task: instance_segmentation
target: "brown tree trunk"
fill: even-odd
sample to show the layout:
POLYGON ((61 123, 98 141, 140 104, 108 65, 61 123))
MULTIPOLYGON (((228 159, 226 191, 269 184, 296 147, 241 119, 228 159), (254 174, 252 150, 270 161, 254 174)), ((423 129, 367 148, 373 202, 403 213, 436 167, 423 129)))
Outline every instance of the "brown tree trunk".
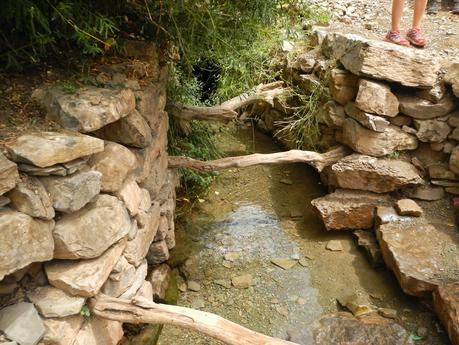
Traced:
POLYGON ((200 171, 205 171, 209 172, 232 168, 241 168, 256 165, 285 164, 288 163, 306 163, 312 166, 318 171, 322 171, 325 167, 335 163, 342 158, 349 154, 349 150, 343 146, 341 146, 322 154, 317 152, 297 150, 293 150, 282 152, 267 154, 253 154, 244 156, 230 157, 209 161, 202 161, 182 156, 168 156, 168 168, 188 168, 200 171))
POLYGON ((125 323, 142 324, 164 324, 187 328, 196 331, 201 332, 230 345, 299 345, 288 341, 270 337, 248 329, 214 314, 178 306, 159 304, 154 303, 142 297, 137 298, 132 301, 114 298, 106 296, 99 296, 90 300, 90 307, 93 314, 100 317, 125 323))

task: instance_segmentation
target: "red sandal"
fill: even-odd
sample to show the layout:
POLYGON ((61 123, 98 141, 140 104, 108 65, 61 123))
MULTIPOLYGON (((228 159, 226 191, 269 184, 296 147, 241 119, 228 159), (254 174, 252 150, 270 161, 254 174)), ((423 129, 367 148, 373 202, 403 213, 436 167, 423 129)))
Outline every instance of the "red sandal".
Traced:
POLYGON ((417 47, 425 47, 427 43, 427 39, 422 34, 420 29, 412 29, 410 30, 409 30, 406 36, 409 42, 413 45, 417 47))
POLYGON ((409 41, 401 36, 400 31, 389 31, 385 37, 384 40, 398 45, 404 46, 408 46, 410 45, 409 41))

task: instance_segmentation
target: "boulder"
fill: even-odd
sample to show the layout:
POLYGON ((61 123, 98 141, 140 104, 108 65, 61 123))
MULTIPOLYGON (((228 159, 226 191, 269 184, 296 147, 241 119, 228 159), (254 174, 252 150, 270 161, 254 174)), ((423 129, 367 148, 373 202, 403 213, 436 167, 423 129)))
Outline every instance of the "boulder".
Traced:
POLYGON ((84 317, 81 315, 75 315, 61 318, 48 318, 42 319, 45 327, 45 333, 42 342, 46 345, 73 345, 76 337, 84 322, 84 317))
POLYGON ((79 314, 85 302, 85 298, 83 297, 73 296, 68 294, 62 290, 49 286, 42 286, 44 287, 39 287, 27 294, 27 296, 31 302, 35 305, 41 315, 47 318, 69 316, 79 314))
POLYGON ((455 62, 457 63, 452 63, 449 67, 445 76, 445 81, 451 85, 454 93, 456 97, 459 97, 459 63, 455 62))
POLYGON ((437 61, 433 60, 431 56, 425 52, 395 45, 390 43, 379 40, 370 40, 354 34, 347 34, 335 33, 332 39, 333 43, 332 50, 333 57, 339 60, 344 67, 352 73, 361 76, 366 76, 375 79, 384 80, 398 83, 405 86, 427 88, 435 85, 440 67, 437 61))
POLYGON ((170 255, 169 250, 167 244, 165 240, 162 241, 156 242, 155 242, 150 245, 147 256, 148 263, 152 265, 159 264, 164 262, 168 260, 170 255))
POLYGON ((16 184, 19 179, 18 169, 16 164, 10 161, 0 152, 0 195, 2 195, 8 191, 15 187, 16 184))
POLYGON ((404 132, 398 127, 391 125, 388 126, 384 132, 374 132, 363 127, 353 119, 348 118, 344 122, 341 140, 342 143, 347 145, 355 151, 362 154, 379 157, 390 154, 396 151, 413 150, 417 148, 418 144, 417 138, 414 136, 404 132))
POLYGON ((7 196, 10 200, 11 207, 32 217, 50 220, 54 218, 55 214, 52 202, 46 190, 40 180, 34 177, 22 176, 20 181, 15 188, 8 192, 7 196))
POLYGON ((452 150, 449 162, 449 169, 456 174, 459 174, 459 146, 457 146, 452 150))
POLYGON ((8 338, 16 342, 21 345, 36 345, 44 335, 45 329, 42 321, 38 314, 38 313, 33 304, 29 303, 22 302, 8 306, 0 310, 0 330, 4 332, 8 338))
POLYGON ((341 105, 345 105, 349 102, 354 101, 357 95, 358 91, 358 86, 359 78, 351 73, 345 70, 339 69, 332 69, 330 76, 330 82, 329 87, 332 98, 336 102, 341 105))
POLYGON ((443 199, 445 195, 445 192, 443 187, 434 186, 430 185, 421 186, 410 188, 404 189, 403 192, 406 197, 413 198, 421 200, 430 201, 434 201, 443 199))
POLYGON ((331 128, 341 128, 344 122, 346 115, 343 107, 337 103, 333 101, 328 101, 321 109, 319 115, 319 121, 324 124, 331 128))
POLYGON ((397 95, 400 103, 400 112, 404 114, 412 117, 419 120, 427 120, 436 118, 441 117, 447 115, 452 112, 455 106, 455 101, 452 95, 448 94, 444 97, 437 103, 433 103, 427 100, 418 97, 414 95, 406 94, 397 95))
POLYGON ((406 187, 423 184, 424 182, 415 167, 411 164, 405 161, 389 159, 380 159, 368 156, 356 154, 345 157, 331 166, 331 172, 333 175, 333 180, 337 187, 347 189, 352 189, 365 190, 378 193, 384 193, 394 191, 406 187))
POLYGON ((14 141, 5 145, 8 151, 8 154, 13 161, 20 163, 32 164, 41 168, 49 167, 59 163, 69 162, 78 158, 98 153, 104 150, 104 143, 101 139, 75 133, 41 132, 40 133, 26 134, 19 137, 14 141))
POLYGON ((397 98, 391 91, 390 86, 383 83, 365 79, 360 79, 359 84, 359 90, 355 102, 356 107, 365 112, 370 113, 392 117, 395 117, 399 112, 399 103, 397 98))
POLYGON ((459 283, 456 282, 438 286, 433 295, 433 303, 435 312, 447 331, 450 339, 453 345, 459 345, 459 283))
POLYGON ((145 148, 151 143, 152 139, 151 129, 146 121, 136 109, 133 112, 117 121, 103 127, 94 133, 97 137, 129 146, 141 148, 145 148))
POLYGON ((82 328, 78 332, 73 345, 117 345, 120 341, 123 336, 123 332, 122 323, 117 321, 113 321, 95 316, 96 317, 91 317, 88 321, 84 323, 82 328))
POLYGON ((140 206, 143 196, 142 189, 138 185, 134 178, 132 177, 126 179, 122 187, 116 194, 119 199, 123 201, 131 216, 134 216, 138 214, 140 206))
POLYGON ((45 270, 50 284, 72 295, 87 297, 93 297, 98 293, 110 274, 126 246, 126 240, 123 239, 106 251, 103 255, 94 259, 74 261, 53 261, 45 265, 45 270))
POLYGON ((41 262, 53 259, 54 243, 52 235, 52 230, 54 226, 54 221, 45 221, 34 219, 26 214, 6 209, 0 210, 0 233, 2 234, 0 244, 0 281, 8 274, 12 273, 34 262, 41 262))
POLYGON ((388 196, 362 191, 338 190, 333 193, 313 200, 311 203, 318 212, 322 219, 327 230, 340 230, 369 229, 373 227, 374 221, 375 210, 378 205, 386 204, 389 200, 388 196))
POLYGON ((383 117, 367 113, 363 111, 356 107, 355 103, 349 102, 345 107, 345 112, 348 116, 352 118, 358 122, 364 127, 373 131, 378 132, 383 132, 390 126, 390 122, 383 117))
POLYGON ((47 177, 41 178, 41 180, 51 197, 54 208, 58 211, 66 213, 70 213, 78 211, 94 198, 100 192, 102 175, 99 171, 88 171, 86 172, 79 172, 75 174, 63 177, 47 177))
POLYGON ((459 268, 456 262, 459 252, 459 235, 455 229, 450 227, 446 224, 427 224, 423 218, 411 218, 411 221, 401 220, 395 220, 378 226, 376 232, 386 265, 395 273, 400 285, 405 293, 416 296, 427 296, 439 285, 448 282, 459 280, 459 268))
POLYGON ((447 123, 443 121, 433 120, 415 120, 414 122, 417 130, 416 135, 420 141, 425 142, 432 142, 437 143, 445 141, 448 137, 448 136, 451 131, 451 129, 447 123))
POLYGON ((340 312, 323 316, 315 322, 306 330, 292 335, 289 340, 299 344, 324 345, 336 344, 357 345, 412 345, 413 343, 410 338, 410 334, 403 327, 391 320, 382 317, 374 313, 355 317, 351 314, 346 312, 340 312))
POLYGON ((65 215, 57 221, 53 233, 55 243, 54 258, 63 259, 86 259, 95 258, 99 256, 111 246, 129 233, 131 226, 130 217, 124 206, 116 197, 102 194, 96 197, 92 202, 77 212, 65 215))
POLYGON ((153 293, 153 297, 156 302, 160 302, 164 300, 169 283, 171 274, 171 268, 166 264, 161 264, 153 269, 150 275, 149 280, 151 284, 153 293))
POLYGON ((136 270, 134 266, 128 263, 128 262, 124 256, 121 256, 117 262, 111 273, 109 277, 103 286, 101 291, 106 295, 114 297, 118 297, 122 295, 133 283, 135 276, 136 270))
POLYGON ((48 111, 47 115, 48 119, 57 122, 65 128, 85 133, 92 132, 129 114, 135 109, 136 102, 134 93, 128 89, 121 90, 89 87, 84 88, 72 94, 66 92, 61 87, 53 87, 48 90, 42 101, 42 103, 48 111))
POLYGON ((150 246, 157 232, 160 220, 160 207, 158 203, 154 203, 148 212, 142 212, 137 216, 138 228, 136 237, 128 242, 124 254, 129 263, 133 264, 135 266, 139 266, 144 258, 147 254, 150 246))
POLYGON ((101 190, 104 192, 115 192, 121 189, 123 183, 129 175, 133 173, 137 167, 137 161, 135 155, 127 148, 119 144, 111 142, 107 142, 104 151, 92 156, 88 162, 91 168, 102 173, 102 181, 101 190))

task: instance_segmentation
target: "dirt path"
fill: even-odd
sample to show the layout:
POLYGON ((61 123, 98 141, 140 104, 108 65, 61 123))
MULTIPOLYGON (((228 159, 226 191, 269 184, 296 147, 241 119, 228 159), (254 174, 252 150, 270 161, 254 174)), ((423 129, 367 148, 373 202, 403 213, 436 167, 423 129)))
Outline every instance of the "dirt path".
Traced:
MULTIPOLYGON (((334 14, 330 29, 336 31, 359 34, 369 38, 379 39, 383 37, 390 26, 391 4, 391 0, 312 0, 312 2, 334 14)), ((434 56, 447 60, 459 60, 459 15, 452 14, 448 11, 448 7, 452 3, 443 1, 443 10, 436 15, 426 15, 423 24, 423 29, 429 39, 430 43, 425 50, 434 56)), ((402 27, 408 29, 411 22, 413 0, 406 0, 404 15, 402 22, 402 27)))

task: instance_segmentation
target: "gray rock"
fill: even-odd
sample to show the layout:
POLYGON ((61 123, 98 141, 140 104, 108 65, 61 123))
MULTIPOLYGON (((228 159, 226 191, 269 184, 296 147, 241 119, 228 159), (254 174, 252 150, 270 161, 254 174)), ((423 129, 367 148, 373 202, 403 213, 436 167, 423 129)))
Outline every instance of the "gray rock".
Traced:
POLYGON ((106 282, 104 284, 101 291, 105 294, 114 297, 118 297, 122 295, 128 288, 132 286, 135 278, 136 269, 133 265, 129 264, 125 257, 121 256, 117 262, 110 275, 106 282))
POLYGON ((167 177, 167 165, 168 167, 167 153, 163 151, 160 155, 152 164, 150 170, 150 174, 140 184, 141 187, 146 189, 149 191, 150 195, 153 200, 157 198, 161 189, 165 182, 167 177))
POLYGON ((447 139, 451 129, 447 123, 442 121, 434 120, 415 120, 414 122, 417 130, 416 135, 420 141, 425 142, 437 142, 435 143, 441 142, 447 139))
POLYGON ((0 152, 0 195, 2 195, 8 191, 15 187, 16 184, 19 179, 18 169, 16 164, 10 161, 0 152))
POLYGON ((355 105, 364 112, 394 117, 399 113, 399 103, 397 98, 391 91, 390 86, 383 83, 365 79, 360 79, 359 84, 359 90, 356 98, 355 105))
POLYGON ((135 155, 127 148, 119 144, 111 142, 107 142, 104 151, 94 155, 90 159, 88 163, 92 169, 102 173, 102 181, 101 190, 104 192, 115 192, 121 189, 126 178, 136 170, 137 166, 137 161, 135 155))
POLYGON ((95 258, 99 256, 112 245, 128 234, 131 228, 131 224, 129 215, 122 203, 115 197, 103 194, 96 197, 94 201, 75 213, 67 214, 57 221, 53 234, 55 243, 54 258, 65 259, 83 259, 95 258), (93 234, 97 234, 97 239, 96 241, 93 234))
POLYGON ((115 193, 118 198, 123 201, 131 216, 134 216, 138 214, 140 206, 142 201, 143 196, 142 190, 137 183, 133 177, 128 177, 123 184, 123 185, 119 191, 115 193))
POLYGON ((411 164, 405 161, 389 159, 380 159, 368 156, 356 154, 353 154, 344 158, 332 165, 331 170, 333 175, 332 179, 338 188, 364 190, 379 193, 384 193, 389 192, 406 187, 423 184, 424 182, 415 167, 411 164))
POLYGON ((437 103, 433 103, 429 101, 425 100, 413 95, 406 94, 398 95, 400 104, 400 111, 404 114, 420 120, 427 120, 444 116, 450 113, 454 109, 455 105, 455 101, 453 96, 448 94, 442 99, 437 103))
POLYGON ((43 286, 45 287, 40 287, 28 293, 27 296, 37 309, 41 315, 48 318, 53 317, 64 317, 79 314, 85 302, 85 297, 80 297, 72 296, 61 290, 50 286, 43 286))
POLYGON ((38 176, 66 176, 77 172, 83 170, 87 168, 87 164, 88 157, 84 157, 72 161, 54 165, 49 167, 43 168, 28 164, 19 164, 18 169, 23 172, 29 175, 38 176))
POLYGON ((147 259, 149 264, 159 264, 164 262, 168 260, 170 255, 168 247, 166 242, 165 240, 163 241, 155 242, 151 244, 147 255, 147 259))
POLYGON ((355 103, 349 102, 345 107, 345 111, 347 115, 357 121, 363 126, 368 129, 378 132, 383 132, 387 129, 390 124, 390 122, 383 117, 367 113, 357 108, 355 103))
POLYGON ((151 129, 146 121, 136 109, 133 112, 117 121, 103 127, 94 133, 97 137, 129 146, 141 148, 144 148, 151 144, 153 138, 151 133, 151 129))
POLYGON ((47 117, 52 120, 60 124, 65 128, 85 133, 92 132, 129 114, 135 109, 135 97, 133 91, 126 89, 122 90, 118 90, 89 87, 79 90, 74 94, 68 94, 59 87, 55 87, 48 90, 42 102, 48 112, 47 117))
POLYGON ((329 87, 332 98, 336 102, 341 105, 345 105, 349 102, 354 101, 357 95, 358 91, 358 84, 359 78, 355 75, 345 70, 337 69, 332 69, 330 76, 330 83, 329 87))
POLYGON ((25 214, 6 209, 0 210, 0 232, 2 236, 0 243, 0 281, 8 274, 12 273, 34 262, 41 262, 51 260, 53 257, 54 243, 52 235, 52 230, 54 226, 54 221, 44 221, 35 219, 25 214))
POLYGON ((126 245, 126 240, 124 239, 119 242, 107 250, 104 254, 99 257, 94 259, 74 261, 66 260, 58 260, 45 264, 45 270, 50 284, 72 295, 87 297, 93 297, 98 293, 109 276, 115 265, 122 253, 126 245))
POLYGON ((22 176, 16 187, 10 191, 7 195, 11 202, 11 207, 32 217, 40 218, 50 220, 54 218, 55 214, 51 200, 48 194, 40 180, 34 177, 22 176))
POLYGON ((335 33, 332 38, 333 44, 332 49, 333 57, 339 60, 347 70, 357 75, 370 77, 370 78, 400 83, 405 86, 414 87, 432 87, 436 82, 440 65, 427 54, 423 52, 404 47, 398 46, 378 40, 369 40, 357 35, 335 33))
POLYGON ((7 307, 0 310, 0 328, 6 335, 10 339, 16 342, 20 345, 36 345, 44 335, 45 329, 43 323, 38 314, 33 304, 22 302, 7 307))
POLYGON ((151 282, 153 293, 153 297, 155 301, 159 302, 164 300, 169 283, 170 279, 171 273, 170 267, 166 264, 161 264, 153 269, 150 276, 149 281, 151 282))
POLYGON ((48 318, 42 319, 46 330, 43 338, 42 342, 47 345, 73 345, 76 337, 84 322, 84 317, 81 315, 75 315, 62 318, 48 318))
POLYGON ((324 124, 331 128, 341 128, 344 122, 346 115, 343 106, 340 105, 333 101, 328 101, 321 109, 319 115, 319 121, 324 124))
POLYGON ((61 212, 70 213, 78 211, 94 198, 100 192, 102 175, 99 171, 88 171, 86 172, 81 172, 65 177, 44 177, 41 180, 51 197, 55 209, 61 212))
POLYGON ((383 133, 375 132, 362 127, 354 120, 349 118, 344 121, 342 136, 339 141, 347 145, 355 151, 367 155, 379 157, 393 153, 394 151, 413 150, 418 147, 418 143, 417 138, 404 132, 398 127, 390 125, 383 133))
POLYGON ((69 162, 73 160, 100 152, 104 150, 104 144, 102 140, 92 137, 75 133, 41 132, 33 134, 26 134, 19 137, 13 142, 5 145, 12 160, 19 163, 31 164, 43 168, 49 167, 59 163, 69 162))
POLYGON ((131 300, 137 293, 143 284, 147 275, 148 268, 148 264, 146 260, 144 259, 137 269, 136 269, 134 277, 132 282, 128 289, 122 294, 120 296, 121 299, 126 299, 131 300))

